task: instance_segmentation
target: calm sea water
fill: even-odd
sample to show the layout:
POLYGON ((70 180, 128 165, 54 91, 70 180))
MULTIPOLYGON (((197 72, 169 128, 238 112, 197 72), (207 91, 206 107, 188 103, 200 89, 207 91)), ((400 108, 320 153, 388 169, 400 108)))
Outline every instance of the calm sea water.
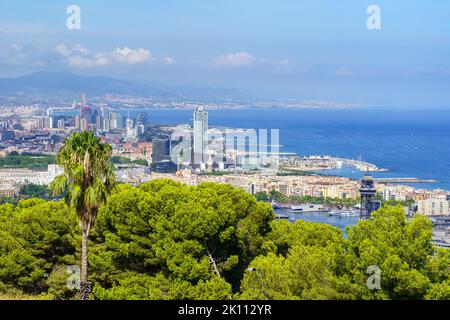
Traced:
POLYGON ((354 225, 358 223, 359 219, 358 217, 350 216, 330 216, 326 213, 307 213, 309 212, 301 213, 292 213, 289 209, 283 208, 278 209, 274 209, 275 214, 280 214, 289 216, 291 220, 302 220, 310 222, 323 223, 328 224, 339 227, 345 236, 346 234, 345 227, 354 225))
MULTIPOLYGON (((374 173, 374 177, 410 177, 439 180, 438 183, 412 184, 418 187, 431 189, 440 188, 450 190, 450 110, 435 110, 431 109, 413 110, 371 109, 340 110, 245 109, 247 110, 209 110, 209 125, 235 128, 280 129, 281 152, 293 152, 303 155, 329 155, 355 159, 359 157, 380 167, 390 169, 385 173, 374 173)), ((192 118, 192 110, 146 110, 149 123, 170 124, 189 123, 192 118)), ((326 171, 326 173, 359 178, 364 174, 346 167, 340 170, 326 171)), ((131 116, 135 115, 138 111, 132 111, 131 116)))

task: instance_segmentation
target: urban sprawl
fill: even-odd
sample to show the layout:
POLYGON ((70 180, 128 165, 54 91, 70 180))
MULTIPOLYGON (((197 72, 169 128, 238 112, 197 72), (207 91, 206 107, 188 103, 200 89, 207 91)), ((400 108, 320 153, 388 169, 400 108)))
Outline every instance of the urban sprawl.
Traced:
MULTIPOLYGON (((317 170, 326 170, 348 165, 365 172, 386 171, 371 164, 357 160, 343 159, 324 156, 300 156, 280 152, 278 132, 274 130, 233 129, 211 128, 208 124, 208 112, 201 106, 194 107, 192 124, 161 126, 146 118, 152 113, 140 110, 131 116, 127 105, 112 107, 104 103, 88 103, 87 98, 83 93, 80 103, 75 100, 71 106, 51 107, 33 104, 18 107, 0 106, 0 159, 18 155, 36 156, 43 155, 56 155, 65 138, 75 131, 90 130, 94 132, 113 147, 113 155, 119 160, 115 162, 118 182, 137 185, 158 178, 168 178, 190 185, 197 185, 204 182, 226 183, 240 188, 254 195, 276 193, 285 197, 287 203, 276 203, 281 206, 296 206, 289 200, 301 197, 307 197, 327 199, 358 200, 352 208, 343 205, 322 209, 370 211, 376 207, 367 208, 367 201, 375 203, 373 193, 378 195, 377 201, 395 201, 408 204, 404 212, 409 215, 419 212, 429 216, 435 224, 434 239, 443 244, 450 243, 448 222, 450 217, 450 192, 438 189, 428 190, 400 184, 395 179, 389 182, 373 180, 373 189, 365 195, 365 182, 343 177, 316 174, 317 170)), ((4 166, 0 168, 0 198, 18 198, 20 188, 27 184, 49 185, 62 170, 53 162, 44 169, 4 166)))

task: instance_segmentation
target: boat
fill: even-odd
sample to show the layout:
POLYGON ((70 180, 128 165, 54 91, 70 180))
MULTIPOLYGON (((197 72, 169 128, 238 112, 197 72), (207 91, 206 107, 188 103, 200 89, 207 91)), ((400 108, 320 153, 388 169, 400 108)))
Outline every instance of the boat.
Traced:
POLYGON ((354 217, 359 216, 359 213, 355 212, 343 212, 339 215, 349 217, 354 217))
POLYGON ((289 215, 281 214, 276 214, 276 220, 291 220, 291 217, 289 215))
POLYGON ((281 207, 278 203, 273 200, 272 199, 271 204, 272 208, 275 209, 280 209, 281 207))
POLYGON ((351 217, 354 217, 359 216, 359 213, 354 211, 327 211, 328 215, 333 216, 351 217))
POLYGON ((323 212, 325 211, 322 204, 305 204, 303 205, 292 205, 291 208, 291 212, 295 213, 308 212, 323 212))

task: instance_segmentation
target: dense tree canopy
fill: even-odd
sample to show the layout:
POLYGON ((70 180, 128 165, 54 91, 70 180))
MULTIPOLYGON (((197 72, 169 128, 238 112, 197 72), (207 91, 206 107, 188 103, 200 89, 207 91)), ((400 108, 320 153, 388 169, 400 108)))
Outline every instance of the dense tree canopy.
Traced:
MULTIPOLYGON (((0 293, 12 294, 16 292, 35 295, 50 293, 51 281, 54 280, 55 272, 68 265, 73 265, 77 263, 76 246, 79 236, 75 215, 62 202, 49 202, 38 199, 23 200, 15 207, 10 204, 0 205, 0 293)), ((60 290, 54 290, 50 297, 65 297, 68 292, 66 285, 66 276, 57 286, 60 290)))
MULTIPOLYGON (((412 220, 405 217, 402 207, 386 206, 376 212, 370 220, 362 220, 355 226, 348 228, 346 237, 337 227, 302 221, 293 222, 276 220, 269 205, 240 190, 228 185, 208 183, 197 186, 185 186, 169 180, 155 180, 137 187, 121 185, 114 191, 106 205, 99 210, 96 227, 91 231, 89 260, 94 299, 257 299, 450 299, 450 250, 436 247, 431 243, 432 225, 428 218, 417 214, 412 220), (366 285, 375 274, 373 270, 379 270, 379 288, 366 285)), ((0 294, 7 297, 64 299, 77 298, 76 292, 67 288, 67 265, 80 264, 80 231, 78 227, 76 214, 62 202, 29 199, 19 201, 18 205, 5 204, 0 206, 0 294)))
POLYGON ((448 269, 449 249, 435 249, 431 243, 432 227, 430 220, 418 214, 410 221, 406 218, 402 207, 385 206, 373 214, 371 220, 362 220, 355 226, 347 229, 348 238, 344 239, 339 229, 331 226, 299 221, 295 223, 281 222, 274 222, 272 229, 263 245, 268 251, 265 255, 257 257, 251 264, 251 268, 256 268, 259 276, 255 276, 253 272, 247 272, 241 286, 242 298, 256 298, 309 299, 400 299, 441 298, 448 294, 448 269), (377 269, 379 270, 380 288, 372 288, 366 284, 377 269))
POLYGON ((98 284, 93 291, 100 297, 110 298, 131 296, 143 299, 150 298, 194 298, 199 293, 205 298, 219 299, 231 296, 233 288, 237 289, 243 273, 249 262, 261 252, 261 245, 269 229, 269 222, 275 218, 268 204, 256 202, 253 197, 240 190, 227 185, 203 184, 198 187, 190 187, 176 183, 170 180, 157 180, 136 188, 121 185, 121 190, 111 198, 108 204, 100 214, 95 234, 98 247, 94 249, 91 264, 98 273, 98 284), (111 269, 104 273, 104 265, 111 269), (139 274, 146 274, 141 282, 139 274))
POLYGON ((54 156, 48 155, 42 155, 24 154, 20 155, 16 153, 15 154, 11 153, 8 157, 0 157, 0 167, 13 168, 26 168, 31 169, 42 170, 47 169, 49 164, 55 164, 56 161, 54 156))

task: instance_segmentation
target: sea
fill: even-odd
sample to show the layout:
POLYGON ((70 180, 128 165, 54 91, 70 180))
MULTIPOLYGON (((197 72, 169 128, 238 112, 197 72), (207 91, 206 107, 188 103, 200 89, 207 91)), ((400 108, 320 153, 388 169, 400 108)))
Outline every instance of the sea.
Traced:
POLYGON ((344 216, 334 215, 332 216, 325 212, 293 212, 287 208, 277 208, 273 210, 276 216, 280 215, 283 216, 289 216, 289 220, 292 221, 302 220, 310 222, 321 223, 332 225, 338 227, 343 233, 346 238, 346 227, 355 225, 359 222, 359 217, 355 216, 344 216))
MULTIPOLYGON (((295 153, 302 155, 325 155, 353 159, 360 159, 374 164, 380 168, 385 168, 390 171, 371 173, 375 178, 417 178, 423 180, 436 180, 436 183, 416 183, 410 184, 418 188, 450 190, 450 109, 426 108, 415 109, 401 108, 320 109, 272 109, 248 109, 230 110, 218 109, 208 110, 210 126, 232 128, 279 129, 280 152, 295 153)), ((146 112, 148 123, 163 124, 186 124, 192 122, 192 110, 178 109, 147 109, 130 111, 130 116, 134 116, 139 112, 146 112)), ((359 179, 365 174, 352 167, 343 167, 342 169, 321 171, 322 174, 336 175, 359 179)), ((127 111, 121 111, 126 115, 127 111)))

